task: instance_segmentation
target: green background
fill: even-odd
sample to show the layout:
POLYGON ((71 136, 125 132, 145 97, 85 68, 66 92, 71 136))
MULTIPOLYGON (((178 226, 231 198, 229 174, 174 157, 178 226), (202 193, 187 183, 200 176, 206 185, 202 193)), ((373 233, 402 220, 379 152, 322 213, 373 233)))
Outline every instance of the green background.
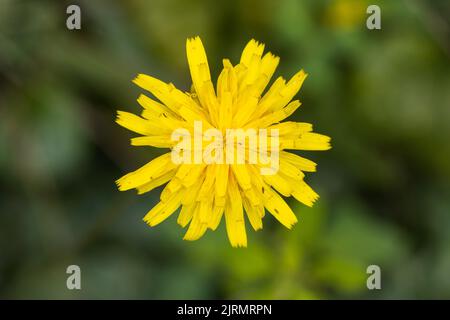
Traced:
POLYGON ((448 1, 298 1, 294 0, 194 1, 155 0, 147 1, 46 1, 0 0, 0 298, 144 298, 322 299, 331 298, 450 298, 450 111, 449 42, 448 1), (149 228, 141 219, 158 199, 160 189, 139 197, 133 192, 118 192, 114 180, 149 161, 161 150, 128 145, 133 134, 114 123, 116 109, 138 112, 140 108, 135 100, 142 91, 130 82, 138 72, 150 74, 187 91, 191 87, 185 52, 185 38, 200 34, 208 55, 213 78, 217 78, 224 56, 237 63, 242 49, 251 37, 265 43, 268 49, 282 58, 275 76, 290 77, 302 67, 310 74, 298 96, 304 105, 291 118, 313 123, 316 131, 332 137, 333 150, 301 153, 318 163, 318 171, 305 179, 322 196, 313 208, 290 202, 300 220, 291 232, 266 215, 263 230, 255 233, 247 226, 249 241, 248 249, 232 249, 228 242, 223 223, 217 232, 209 232, 197 242, 181 241, 185 231, 177 225, 175 215, 156 228, 149 228), (82 30, 66 30, 66 5, 78 2, 82 12, 82 30), (66 289, 66 268, 73 263, 82 269, 82 291, 66 289), (368 30, 365 24, 368 3, 381 6, 382 30, 368 30), (366 267, 372 264, 381 266, 382 290, 366 289, 366 267))

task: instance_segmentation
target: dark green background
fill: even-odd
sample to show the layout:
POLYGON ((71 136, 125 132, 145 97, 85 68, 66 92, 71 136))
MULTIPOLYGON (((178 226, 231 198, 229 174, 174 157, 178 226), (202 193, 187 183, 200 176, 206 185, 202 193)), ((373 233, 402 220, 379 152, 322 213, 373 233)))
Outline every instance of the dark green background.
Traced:
POLYGON ((450 147, 450 102, 448 1, 370 1, 381 6, 382 30, 369 31, 365 25, 367 1, 347 0, 328 1, 264 0, 224 1, 46 1, 0 0, 0 298, 256 298, 274 299, 332 298, 450 298, 450 147), (143 196, 116 191, 114 180, 152 159, 160 150, 129 146, 130 133, 114 123, 115 110, 140 111, 135 100, 141 91, 130 82, 137 73, 147 73, 188 91, 191 83, 185 54, 185 38, 200 35, 207 50, 213 78, 217 78, 222 58, 227 57, 237 64, 242 49, 251 37, 264 42, 267 48, 282 58, 277 74, 289 78, 302 67, 310 74, 298 96, 304 105, 292 118, 313 123, 316 131, 332 136, 332 151, 302 153, 318 163, 318 172, 307 176, 307 181, 322 197, 312 209, 290 201, 300 221, 291 232, 266 215, 264 229, 256 234, 248 228, 249 248, 231 249, 222 226, 193 243, 180 240, 185 231, 177 225, 175 215, 156 228, 149 228, 141 219, 158 199, 159 189, 143 196), (66 30, 66 6, 78 2, 82 11, 82 31, 66 30), (366 267, 372 263, 382 267, 382 290, 369 291, 366 287, 366 267), (66 266, 78 264, 82 271, 82 291, 66 290, 66 266))

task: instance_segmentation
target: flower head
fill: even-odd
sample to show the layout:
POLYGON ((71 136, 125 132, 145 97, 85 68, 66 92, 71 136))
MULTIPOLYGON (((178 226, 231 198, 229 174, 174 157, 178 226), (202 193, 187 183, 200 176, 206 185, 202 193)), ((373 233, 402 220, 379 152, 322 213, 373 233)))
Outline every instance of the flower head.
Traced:
POLYGON ((158 101, 141 94, 137 100, 143 108, 141 116, 118 110, 117 123, 141 135, 131 139, 131 145, 170 148, 170 152, 156 158, 137 170, 126 175, 116 181, 120 191, 136 188, 140 195, 166 183, 160 197, 160 202, 145 215, 144 219, 151 227, 161 223, 181 207, 177 222, 183 227, 188 227, 184 240, 198 240, 208 229, 215 230, 224 216, 229 240, 232 246, 247 246, 247 240, 245 224, 245 215, 254 230, 260 230, 266 210, 289 229, 297 222, 297 218, 283 198, 291 196, 310 207, 319 196, 304 182, 304 172, 316 171, 316 163, 285 150, 326 150, 330 148, 329 137, 312 132, 312 125, 308 123, 285 121, 301 104, 298 100, 291 101, 300 88, 307 75, 302 69, 288 81, 279 76, 265 93, 264 92, 279 62, 279 58, 269 52, 263 55, 264 45, 252 39, 244 49, 239 63, 235 66, 227 59, 223 59, 223 67, 215 87, 211 79, 207 57, 200 38, 187 39, 186 50, 192 81, 192 92, 182 92, 171 83, 166 83, 150 76, 139 74, 133 82, 153 95, 158 101))

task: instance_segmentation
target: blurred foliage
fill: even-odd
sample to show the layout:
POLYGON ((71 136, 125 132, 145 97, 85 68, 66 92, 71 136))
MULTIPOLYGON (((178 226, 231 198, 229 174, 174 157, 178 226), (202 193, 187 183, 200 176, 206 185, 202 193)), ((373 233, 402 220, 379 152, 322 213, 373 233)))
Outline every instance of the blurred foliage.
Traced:
POLYGON ((140 0, 122 1, 48 1, 0 0, 0 298, 247 298, 251 299, 380 298, 450 298, 450 150, 448 140, 450 134, 449 1, 375 1, 381 7, 382 30, 368 31, 365 25, 367 0, 274 1, 266 0, 223 1, 140 0), (194 243, 181 241, 184 230, 176 225, 175 216, 153 230, 140 220, 158 199, 158 191, 142 196, 117 191, 113 180, 147 162, 159 150, 129 147, 131 134, 114 123, 116 109, 139 111, 135 100, 140 90, 129 82, 139 72, 151 74, 186 90, 191 86, 184 49, 186 37, 200 35, 205 43, 213 76, 217 77, 223 56, 236 62, 243 47, 251 37, 263 41, 268 49, 282 57, 277 75, 289 77, 302 67, 310 74, 299 96, 304 106, 292 117, 314 123, 316 130, 332 136, 333 148, 330 152, 306 154, 319 163, 318 172, 308 176, 308 181, 322 196, 313 209, 292 202, 301 222, 288 232, 267 215, 263 231, 249 233, 248 249, 231 249, 223 227, 194 243), (78 3, 82 11, 82 31, 68 31, 65 26, 67 4, 78 3), (66 290, 66 266, 77 263, 82 269, 82 291, 66 290), (366 287, 366 267, 372 263, 382 267, 382 290, 369 291, 366 287))

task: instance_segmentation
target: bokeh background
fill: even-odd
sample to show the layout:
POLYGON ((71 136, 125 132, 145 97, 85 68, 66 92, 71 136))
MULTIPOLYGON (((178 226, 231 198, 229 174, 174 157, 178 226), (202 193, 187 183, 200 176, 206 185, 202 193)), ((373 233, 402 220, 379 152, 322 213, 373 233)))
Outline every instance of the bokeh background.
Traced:
POLYGON ((450 298, 450 86, 449 1, 280 0, 206 1, 151 0, 105 1, 48 1, 0 0, 0 298, 186 299, 213 298, 251 299, 404 298, 450 298), (148 73, 187 91, 191 86, 185 54, 185 38, 200 34, 206 47, 213 78, 217 77, 223 56, 237 62, 246 43, 252 37, 265 43, 267 48, 282 58, 276 76, 290 77, 302 67, 310 74, 299 95, 304 105, 292 118, 313 123, 317 131, 332 136, 333 150, 301 153, 318 163, 318 171, 306 179, 322 196, 313 209, 290 201, 301 221, 289 232, 267 215, 264 229, 256 233, 248 229, 249 247, 235 250, 229 245, 223 225, 194 243, 181 241, 185 230, 177 225, 175 215, 156 228, 149 228, 141 219, 157 201, 160 189, 143 196, 116 191, 115 179, 147 162, 160 150, 128 145, 133 134, 114 123, 116 109, 138 112, 137 96, 142 92, 130 82, 137 73, 148 73), (82 30, 66 30, 66 6, 79 3, 82 11, 82 30), (366 288, 366 267, 374 263, 382 267, 382 289, 370 291, 366 288), (66 268, 73 263, 82 269, 82 291, 66 289, 66 268), (382 30, 366 29, 366 8, 370 3, 381 6, 382 30))

